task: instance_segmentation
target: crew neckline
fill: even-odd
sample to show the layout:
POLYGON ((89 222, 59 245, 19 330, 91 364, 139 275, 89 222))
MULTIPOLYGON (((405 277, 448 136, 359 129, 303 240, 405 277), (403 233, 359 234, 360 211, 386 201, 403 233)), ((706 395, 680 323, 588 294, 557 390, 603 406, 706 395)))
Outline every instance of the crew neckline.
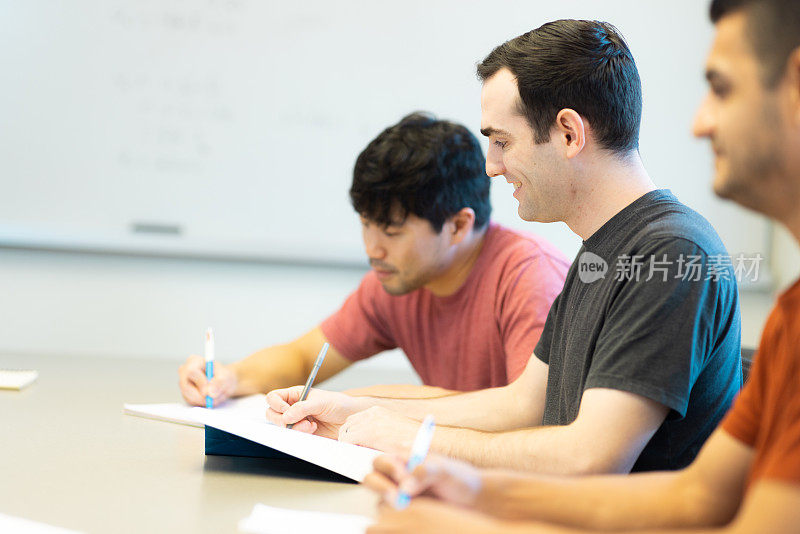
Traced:
POLYGON ((641 196, 628 205, 613 216, 588 238, 583 241, 583 246, 590 250, 599 248, 625 224, 645 206, 650 204, 654 201, 666 199, 676 199, 669 189, 656 189, 641 196))

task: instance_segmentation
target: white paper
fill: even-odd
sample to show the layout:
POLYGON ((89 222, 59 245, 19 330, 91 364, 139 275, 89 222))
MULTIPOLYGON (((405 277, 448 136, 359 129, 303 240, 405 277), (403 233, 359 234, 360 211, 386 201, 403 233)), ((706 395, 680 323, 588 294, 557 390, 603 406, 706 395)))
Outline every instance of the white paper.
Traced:
POLYGON ((0 389, 5 389, 20 390, 27 386, 37 379, 38 375, 38 372, 34 370, 26 370, 0 369, 0 389))
POLYGON ((301 534, 305 533, 314 534, 364 534, 368 526, 372 524, 373 520, 364 516, 349 514, 339 514, 285 509, 272 507, 261 504, 256 504, 250 516, 240 521, 238 527, 240 531, 250 534, 301 534))
POLYGON ((193 408, 195 418, 204 424, 264 445, 335 472, 361 483, 371 471, 374 459, 382 453, 376 450, 277 426, 267 423, 264 415, 256 417, 241 413, 227 412, 215 409, 193 408))
MULTIPOLYGON (((203 428, 203 423, 197 420, 192 407, 183 403, 139 404, 126 404, 124 406, 124 413, 128 414, 162 421, 188 425, 203 428)), ((264 394, 253 395, 229 400, 213 410, 225 413, 236 413, 251 418, 259 418, 266 421, 267 402, 264 394)))
POLYGON ((26 519, 0 514, 0 532, 6 533, 23 534, 77 534, 77 532, 36 522, 26 519))

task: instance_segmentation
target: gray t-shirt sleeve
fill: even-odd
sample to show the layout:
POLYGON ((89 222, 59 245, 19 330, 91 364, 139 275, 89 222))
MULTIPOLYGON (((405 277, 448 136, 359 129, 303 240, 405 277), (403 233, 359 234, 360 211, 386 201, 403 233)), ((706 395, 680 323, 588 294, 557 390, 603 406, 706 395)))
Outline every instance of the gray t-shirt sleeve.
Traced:
MULTIPOLYGON (((550 357, 550 353, 554 331, 554 325, 558 307, 561 300, 561 294, 559 294, 553 302, 548 313, 541 336, 534 349, 534 356, 544 363, 549 365, 550 357)), ((567 274, 567 283, 569 283, 570 273, 567 274)))
POLYGON ((733 284, 733 268, 709 266, 717 262, 691 241, 675 238, 657 242, 641 252, 639 279, 621 280, 615 287, 615 294, 606 310, 607 316, 597 342, 584 389, 599 387, 621 390, 641 395, 667 406, 681 417, 685 416, 692 387, 704 365, 703 358, 713 350, 707 345, 713 342, 717 295, 720 289, 719 276, 726 276, 733 284))

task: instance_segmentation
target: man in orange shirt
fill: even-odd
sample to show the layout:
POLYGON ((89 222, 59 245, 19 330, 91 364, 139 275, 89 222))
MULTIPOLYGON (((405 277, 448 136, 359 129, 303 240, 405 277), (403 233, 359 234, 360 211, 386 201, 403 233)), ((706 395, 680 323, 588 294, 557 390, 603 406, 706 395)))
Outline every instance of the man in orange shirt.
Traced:
MULTIPOLYGON (((400 512, 387 505, 369 532, 442 532, 445 528, 464 534, 471 532, 579 532, 583 530, 669 532, 800 532, 800 280, 780 297, 765 327, 751 377, 733 407, 690 466, 677 472, 577 478, 539 477, 504 471, 479 471, 466 464, 433 457, 409 475, 401 459, 385 456, 376 461, 376 471, 365 481, 390 503, 395 501, 399 485, 414 497, 409 508, 400 512)), ((781 222, 800 242, 800 12, 798 0, 712 0, 711 15, 717 33, 707 63, 706 76, 711 87, 696 116, 694 134, 711 140, 716 160, 715 193, 781 222)))

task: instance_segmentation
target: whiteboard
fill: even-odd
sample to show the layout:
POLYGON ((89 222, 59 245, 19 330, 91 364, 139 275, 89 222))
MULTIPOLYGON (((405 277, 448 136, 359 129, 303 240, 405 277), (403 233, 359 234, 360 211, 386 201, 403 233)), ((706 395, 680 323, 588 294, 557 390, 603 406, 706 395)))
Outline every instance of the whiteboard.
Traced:
MULTIPOLYGON (((711 219, 732 253, 767 251, 768 222, 713 197, 710 186, 712 164, 707 145, 690 137, 691 118, 706 88, 701 71, 712 33, 704 2, 682 0, 665 3, 617 0, 600 2, 408 0, 401 2, 352 1, 170 0, 0 1, 0 122, 0 245, 202 256, 365 264, 358 221, 349 203, 348 192, 355 157, 376 134, 411 111, 424 110, 464 124, 477 134, 480 123, 479 92, 474 66, 497 44, 556 18, 595 18, 613 22, 628 39, 641 73, 644 96, 641 154, 653 180, 711 219)), ((572 257, 581 243, 563 224, 531 224, 519 220, 510 185, 500 178, 492 187, 493 218, 507 225, 541 233, 572 257)))

